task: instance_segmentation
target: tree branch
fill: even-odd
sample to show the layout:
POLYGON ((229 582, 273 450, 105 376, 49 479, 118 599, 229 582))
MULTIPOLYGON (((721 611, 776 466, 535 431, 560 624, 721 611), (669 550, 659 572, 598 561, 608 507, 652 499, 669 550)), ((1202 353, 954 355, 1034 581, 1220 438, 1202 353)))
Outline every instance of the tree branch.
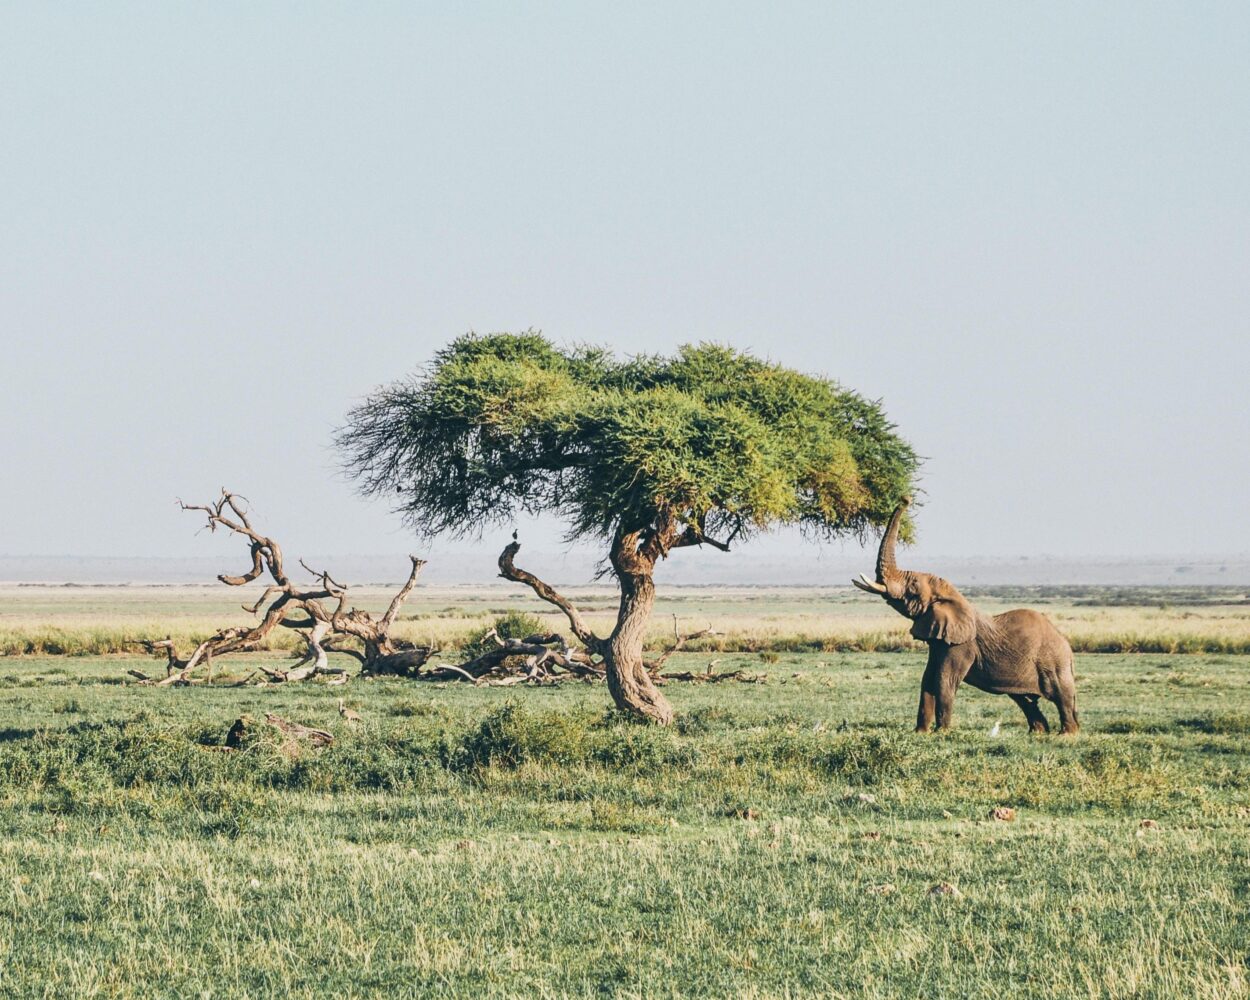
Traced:
POLYGON ((678 652, 690 641, 714 633, 713 629, 710 625, 706 628, 693 633, 682 634, 678 632, 678 620, 675 614, 673 618, 674 634, 674 643, 656 659, 646 665, 652 676, 656 676, 673 654, 678 652))
POLYGON ((670 548, 678 548, 705 544, 724 552, 731 551, 729 542, 723 542, 708 536, 700 529, 693 525, 687 525, 683 533, 671 544, 670 548))
POLYGON ((411 568, 409 577, 403 586, 395 595, 379 623, 379 628, 383 631, 388 631, 396 618, 402 606, 415 586, 419 573, 426 563, 426 561, 410 554, 411 568))
POLYGON ((179 500, 179 506, 184 510, 197 510, 207 514, 207 526, 212 531, 221 526, 232 532, 250 538, 251 544, 252 568, 242 576, 219 575, 218 579, 227 585, 240 586, 251 582, 258 578, 266 566, 276 584, 286 587, 289 583, 284 571, 283 558, 280 546, 271 539, 258 533, 252 526, 246 510, 242 503, 244 499, 230 492, 223 486, 221 497, 212 505, 189 505, 179 500), (227 508, 238 520, 232 520, 226 513, 227 508))
POLYGON ((604 642, 586 624, 579 610, 569 601, 547 584, 532 574, 515 566, 514 558, 520 547, 520 543, 514 539, 502 552, 498 561, 501 577, 529 586, 539 598, 558 607, 565 615, 574 634, 593 652, 599 652, 604 642))

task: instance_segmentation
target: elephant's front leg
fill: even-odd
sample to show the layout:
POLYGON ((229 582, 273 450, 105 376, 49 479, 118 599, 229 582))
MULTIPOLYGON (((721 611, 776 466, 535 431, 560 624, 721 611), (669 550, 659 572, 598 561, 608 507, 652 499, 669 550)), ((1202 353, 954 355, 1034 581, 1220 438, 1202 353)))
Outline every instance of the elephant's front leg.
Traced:
POLYGON ((939 730, 948 729, 952 723, 956 692, 975 661, 975 646, 971 643, 949 646, 934 641, 931 645, 930 659, 934 668, 936 685, 936 723, 939 730))
POLYGON ((927 733, 932 729, 935 719, 937 702, 940 690, 939 675, 940 662, 942 655, 935 655, 939 652, 931 642, 925 671, 922 680, 916 727, 916 733, 927 733))

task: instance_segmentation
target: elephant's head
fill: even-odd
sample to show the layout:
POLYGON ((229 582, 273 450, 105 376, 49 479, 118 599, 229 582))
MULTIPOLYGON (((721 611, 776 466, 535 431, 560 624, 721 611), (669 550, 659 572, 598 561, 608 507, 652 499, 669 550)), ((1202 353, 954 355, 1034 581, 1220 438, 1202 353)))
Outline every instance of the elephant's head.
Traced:
POLYGON ((894 511, 883 536, 878 553, 875 583, 864 576, 851 581, 862 590, 883 597, 891 607, 914 622, 911 632, 913 637, 926 641, 938 641, 953 645, 969 642, 976 636, 977 614, 970 602, 948 581, 933 574, 899 570, 895 562, 895 546, 903 513, 912 500, 905 496, 894 511))

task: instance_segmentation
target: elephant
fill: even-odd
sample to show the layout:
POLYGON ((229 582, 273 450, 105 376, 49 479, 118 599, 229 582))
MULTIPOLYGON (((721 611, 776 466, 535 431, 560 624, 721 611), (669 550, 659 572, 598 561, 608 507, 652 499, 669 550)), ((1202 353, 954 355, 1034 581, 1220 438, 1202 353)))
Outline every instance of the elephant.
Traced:
POLYGON ((875 582, 862 575, 851 583, 867 592, 884 598, 891 607, 914 622, 910 635, 927 643, 930 651, 922 682, 916 732, 928 732, 935 724, 940 731, 951 726, 956 691, 963 681, 990 693, 1009 695, 1024 712, 1032 733, 1049 733, 1049 725, 1038 704, 1041 696, 1055 703, 1061 720, 1061 735, 1074 735, 1079 732, 1072 647, 1047 617, 1033 610, 1015 609, 991 617, 979 612, 950 582, 933 574, 898 570, 894 551, 900 524, 911 497, 904 497, 893 512, 879 546, 875 582))

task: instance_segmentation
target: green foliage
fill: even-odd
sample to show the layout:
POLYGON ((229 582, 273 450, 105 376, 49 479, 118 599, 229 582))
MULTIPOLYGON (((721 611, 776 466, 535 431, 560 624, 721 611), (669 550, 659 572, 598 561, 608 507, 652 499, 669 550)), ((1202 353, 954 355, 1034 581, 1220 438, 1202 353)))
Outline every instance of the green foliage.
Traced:
POLYGON ((517 511, 553 511, 569 519, 572 534, 611 537, 617 530, 638 531, 668 516, 709 533, 741 536, 773 525, 793 523, 829 536, 862 531, 885 522, 896 502, 913 484, 919 462, 877 405, 823 377, 805 375, 720 345, 682 346, 674 357, 643 356, 621 361, 595 348, 558 349, 538 333, 463 336, 438 354, 423 372, 381 389, 351 413, 337 440, 347 469, 367 493, 396 497, 396 507, 418 531, 464 533, 513 518, 517 511))
POLYGON ((897 736, 889 737, 876 734, 853 733, 825 734, 786 730, 769 732, 761 739, 747 740, 736 762, 743 765, 762 759, 783 766, 812 768, 830 776, 836 776, 856 784, 874 784, 904 773, 909 755, 908 750, 897 736))
POLYGON ((586 730, 584 726, 570 716, 555 712, 534 713, 516 704, 509 704, 485 717, 477 728, 465 735, 451 759, 452 768, 460 770, 494 767, 513 769, 529 762, 541 761, 558 765, 569 765, 579 762, 585 755, 586 730))
POLYGON ((471 631, 459 646, 466 660, 475 658, 496 647, 493 639, 488 637, 492 630, 496 631, 500 638, 521 640, 533 635, 546 633, 543 623, 539 617, 531 613, 516 611, 510 611, 496 618, 492 624, 471 631))

